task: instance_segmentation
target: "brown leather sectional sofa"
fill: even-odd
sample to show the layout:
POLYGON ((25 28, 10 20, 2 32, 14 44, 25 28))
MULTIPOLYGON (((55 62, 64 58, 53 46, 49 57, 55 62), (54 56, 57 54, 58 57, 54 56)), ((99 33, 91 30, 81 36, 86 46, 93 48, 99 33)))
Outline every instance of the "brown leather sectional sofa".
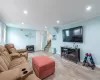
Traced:
POLYGON ((28 54, 27 54, 26 49, 19 49, 19 50, 16 50, 16 48, 14 47, 14 44, 12 44, 10 43, 10 44, 5 44, 5 48, 7 49, 10 54, 15 54, 18 55, 19 52, 19 55, 24 56, 27 59, 28 58, 28 54), (17 53, 17 54, 16 53, 17 53))
POLYGON ((18 50, 18 51, 15 49, 13 44, 7 44, 4 46, 0 45, 0 80, 40 80, 33 72, 33 71, 32 67, 29 66, 27 62, 27 55, 28 57, 27 52, 24 51, 26 50, 18 50))

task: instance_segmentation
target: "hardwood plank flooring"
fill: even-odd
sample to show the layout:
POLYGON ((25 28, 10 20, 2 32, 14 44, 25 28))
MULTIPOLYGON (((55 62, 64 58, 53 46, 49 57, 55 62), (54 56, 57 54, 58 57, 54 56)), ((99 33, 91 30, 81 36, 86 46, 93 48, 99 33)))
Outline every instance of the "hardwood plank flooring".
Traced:
POLYGON ((98 68, 94 69, 96 70, 91 70, 91 68, 89 68, 82 66, 82 64, 81 63, 75 64, 75 63, 60 57, 60 55, 56 54, 54 54, 42 51, 38 51, 40 52, 29 53, 29 59, 28 57, 29 60, 28 61, 31 66, 32 61, 31 63, 32 57, 42 55, 47 56, 55 61, 56 65, 55 70, 55 74, 54 74, 49 77, 43 80, 100 80, 100 69, 98 68))

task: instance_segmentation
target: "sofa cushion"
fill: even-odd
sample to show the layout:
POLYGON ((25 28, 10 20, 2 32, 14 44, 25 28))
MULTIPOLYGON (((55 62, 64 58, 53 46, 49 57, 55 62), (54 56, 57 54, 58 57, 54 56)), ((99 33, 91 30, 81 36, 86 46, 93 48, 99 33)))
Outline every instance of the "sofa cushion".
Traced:
POLYGON ((4 71, 5 71, 4 67, 0 64, 0 73, 4 71))
POLYGON ((9 67, 11 60, 11 58, 8 52, 7 51, 7 50, 4 46, 0 45, 0 54, 4 61, 7 66, 8 67, 9 67))
POLYGON ((12 54, 9 55, 13 58, 14 57, 20 57, 20 54, 18 53, 14 53, 12 54))
POLYGON ((28 53, 26 52, 22 53, 19 54, 27 59, 28 59, 28 53))
POLYGON ((19 65, 21 65, 21 64, 26 62, 26 59, 23 57, 19 57, 21 58, 16 58, 12 60, 10 64, 9 69, 13 68, 19 65))
POLYGON ((28 76, 25 80, 41 80, 34 74, 32 74, 28 76))
POLYGON ((21 69, 26 68, 27 70, 27 68, 31 70, 32 70, 33 73, 34 74, 30 74, 29 76, 26 76, 28 77, 24 79, 27 80, 40 80, 34 73, 33 69, 31 68, 33 67, 30 67, 28 63, 24 63, 22 64, 21 64, 17 66, 12 68, 12 69, 17 68, 21 69))
POLYGON ((5 46, 9 52, 10 53, 16 53, 16 49, 14 48, 14 44, 10 44, 12 43, 9 44, 5 44, 5 46))
POLYGON ((4 46, 0 45, 0 52, 2 54, 0 55, 5 54, 3 55, 7 57, 7 59, 11 60, 11 56, 9 55, 8 51, 4 46))
POLYGON ((8 70, 8 68, 4 61, 2 57, 0 55, 0 72, 2 72, 8 70))
POLYGON ((10 59, 8 60, 11 60, 11 56, 9 55, 8 51, 4 46, 0 45, 0 53, 3 54, 8 58, 10 59))
POLYGON ((14 48, 14 44, 10 43, 5 45, 5 46, 9 48, 14 48))
POLYGON ((15 48, 11 48, 9 49, 10 53, 16 53, 17 52, 15 48))
POLYGON ((6 57, 7 56, 1 56, 7 66, 8 68, 10 64, 6 57))
POLYGON ((16 50, 18 53, 23 53, 27 51, 26 49, 20 49, 16 50))
POLYGON ((3 56, 5 56, 5 57, 9 63, 11 62, 12 58, 7 51, 5 51, 3 52, 3 56))
POLYGON ((14 69, 2 72, 1 74, 0 72, 0 80, 18 80, 20 77, 20 71, 21 73, 20 69, 16 68, 17 69, 14 69))
POLYGON ((17 68, 24 69, 22 68, 30 67, 27 62, 25 62, 12 68, 13 70, 13 68, 17 68))
POLYGON ((22 56, 23 57, 20 57, 23 62, 27 62, 26 58, 22 56))

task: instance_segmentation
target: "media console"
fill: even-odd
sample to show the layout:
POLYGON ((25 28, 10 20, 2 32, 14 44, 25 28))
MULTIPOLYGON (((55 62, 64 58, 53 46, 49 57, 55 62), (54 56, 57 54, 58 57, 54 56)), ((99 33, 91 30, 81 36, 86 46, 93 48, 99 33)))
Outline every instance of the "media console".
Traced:
POLYGON ((63 56, 65 58, 75 62, 75 63, 80 62, 80 49, 78 48, 71 48, 65 47, 61 47, 61 58, 63 56))

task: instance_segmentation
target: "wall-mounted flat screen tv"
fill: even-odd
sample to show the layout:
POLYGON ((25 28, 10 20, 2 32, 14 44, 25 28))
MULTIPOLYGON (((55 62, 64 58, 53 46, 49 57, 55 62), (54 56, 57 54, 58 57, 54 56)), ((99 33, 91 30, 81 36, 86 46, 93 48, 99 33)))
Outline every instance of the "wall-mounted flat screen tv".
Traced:
POLYGON ((69 29, 65 29, 62 31, 63 35, 63 42, 78 42, 82 43, 83 41, 83 27, 82 26, 78 26, 78 27, 71 28, 69 29))

